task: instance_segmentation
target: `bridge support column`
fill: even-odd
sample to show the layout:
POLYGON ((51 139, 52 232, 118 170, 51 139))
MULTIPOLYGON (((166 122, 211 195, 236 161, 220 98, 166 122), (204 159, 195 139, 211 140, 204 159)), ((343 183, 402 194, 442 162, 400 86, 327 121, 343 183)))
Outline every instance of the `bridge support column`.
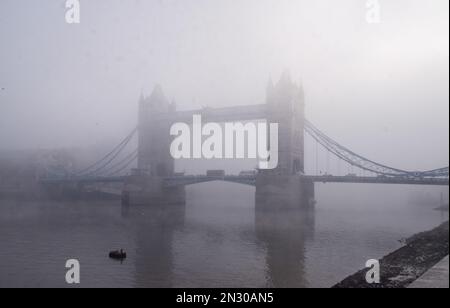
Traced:
POLYGON ((314 195, 315 191, 313 182, 303 180, 300 176, 292 176, 272 175, 263 173, 257 176, 256 185, 256 203, 260 210, 294 209, 309 209, 314 207, 314 195))

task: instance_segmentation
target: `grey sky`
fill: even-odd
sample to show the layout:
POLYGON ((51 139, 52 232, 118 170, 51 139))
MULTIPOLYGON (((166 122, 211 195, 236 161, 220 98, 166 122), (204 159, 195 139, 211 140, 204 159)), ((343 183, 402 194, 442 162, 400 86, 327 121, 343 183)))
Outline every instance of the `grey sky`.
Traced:
POLYGON ((449 147, 449 97, 448 0, 381 0, 382 20, 381 24, 368 24, 365 20, 365 0, 240 0, 201 0, 155 1, 81 0, 81 25, 65 24, 65 0, 1 0, 0 5, 0 87, 6 88, 0 92, 0 150, 23 148, 75 146, 118 141, 136 124, 137 103, 141 89, 148 94, 157 82, 162 85, 168 97, 174 98, 181 109, 260 103, 264 101, 265 87, 270 76, 276 81, 284 69, 289 69, 294 79, 304 83, 308 118, 332 137, 356 151, 377 161, 405 169, 430 169, 448 165, 449 147))

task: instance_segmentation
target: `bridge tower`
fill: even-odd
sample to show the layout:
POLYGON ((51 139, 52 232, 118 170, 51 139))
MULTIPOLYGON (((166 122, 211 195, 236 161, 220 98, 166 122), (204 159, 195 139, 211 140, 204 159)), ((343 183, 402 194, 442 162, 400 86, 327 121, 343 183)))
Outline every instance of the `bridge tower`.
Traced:
POLYGON ((279 135, 278 141, 279 153, 279 160, 277 169, 271 171, 272 174, 283 175, 294 175, 304 171, 304 136, 303 132, 304 126, 305 110, 304 95, 302 86, 296 85, 291 79, 289 73, 285 72, 277 84, 273 85, 272 81, 269 81, 266 97, 267 111, 267 121, 270 123, 278 123, 279 135))
POLYGON ((124 203, 163 206, 169 204, 184 204, 185 200, 185 187, 167 188, 164 187, 164 177, 174 175, 175 163, 173 158, 170 154, 170 129, 172 116, 176 111, 176 107, 174 103, 170 103, 165 96, 160 86, 156 86, 149 97, 141 96, 139 103, 138 126, 138 172, 127 179, 123 194, 123 199, 124 203))
POLYGON ((169 133, 171 124, 168 115, 176 111, 176 107, 174 103, 169 103, 160 86, 156 86, 150 96, 146 98, 141 94, 139 105, 139 128, 138 126, 139 138, 138 169, 151 176, 171 176, 174 172, 174 159, 167 153, 170 153, 170 137, 169 133))
POLYGON ((267 88, 267 99, 266 97, 267 111, 266 118, 269 123, 278 123, 278 165, 276 169, 270 170, 260 170, 257 177, 256 186, 256 192, 257 204, 261 204, 268 209, 283 207, 292 208, 307 207, 312 203, 314 196, 314 184, 302 180, 300 175, 304 173, 305 166, 304 161, 304 132, 305 110, 305 102, 303 89, 301 85, 296 85, 291 79, 289 73, 285 72, 282 76, 278 83, 274 84, 270 81, 267 88))

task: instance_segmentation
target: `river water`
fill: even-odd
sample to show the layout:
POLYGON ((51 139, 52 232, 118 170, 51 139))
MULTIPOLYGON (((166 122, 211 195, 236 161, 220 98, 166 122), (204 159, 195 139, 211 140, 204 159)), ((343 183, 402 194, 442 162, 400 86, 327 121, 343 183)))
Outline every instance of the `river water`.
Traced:
MULTIPOLYGON (((399 186, 359 186, 317 185, 317 203, 314 211, 263 213, 255 211, 254 189, 228 183, 209 183, 187 188, 187 206, 158 209, 150 207, 122 207, 119 201, 48 202, 0 201, 0 287, 68 287, 65 281, 67 259, 78 259, 81 265, 81 287, 329 287, 363 267, 367 259, 379 258, 401 246, 400 240, 415 233, 433 228, 448 219, 448 213, 437 212, 429 206, 411 206, 406 201, 410 188, 399 186), (123 263, 108 259, 108 251, 121 248, 128 252, 128 258, 123 263)), ((439 194, 438 188, 426 188, 432 194, 439 194)))

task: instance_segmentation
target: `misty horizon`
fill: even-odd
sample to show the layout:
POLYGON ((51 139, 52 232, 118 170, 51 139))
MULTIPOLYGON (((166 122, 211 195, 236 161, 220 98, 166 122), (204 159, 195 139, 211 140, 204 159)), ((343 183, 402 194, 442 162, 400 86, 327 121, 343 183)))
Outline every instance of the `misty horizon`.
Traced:
POLYGON ((430 5, 421 1, 383 2, 382 21, 379 25, 365 22, 365 4, 359 1, 332 2, 320 1, 306 5, 304 1, 255 1, 239 3, 197 1, 190 4, 180 1, 134 1, 132 5, 124 5, 117 1, 96 1, 82 2, 81 24, 67 25, 64 20, 65 2, 44 1, 38 3, 3 1, 0 5, 0 19, 5 26, 0 29, 1 48, 0 53, 0 140, 0 150, 88 147, 95 145, 109 146, 118 142, 136 125, 138 100, 141 93, 149 95, 157 84, 162 85, 165 95, 176 102, 180 110, 265 103, 265 90, 268 80, 277 81, 283 71, 288 70, 294 81, 303 85, 306 98, 306 116, 330 136, 356 151, 381 162, 410 170, 428 170, 448 164, 448 1, 438 1, 430 5), (213 21, 207 28, 208 20, 213 21))
POLYGON ((448 1, 434 1, 432 5, 423 1, 382 1, 382 23, 368 25, 365 20, 365 4, 360 1, 315 1, 305 6, 306 1, 246 1, 239 3, 224 1, 133 1, 131 5, 113 1, 82 1, 81 24, 67 25, 64 19, 64 1, 20 2, 7 0, 0 3, 0 20, 4 26, 0 30, 0 86, 5 89, 0 92, 0 151, 15 149, 82 147, 98 144, 115 144, 136 124, 138 100, 141 92, 149 95, 156 84, 161 84, 167 97, 176 101, 180 110, 255 104, 265 102, 265 87, 270 78, 276 81, 284 70, 289 70, 294 81, 304 84, 306 99, 306 117, 329 135, 352 149, 376 160, 407 169, 427 170, 448 164, 448 1))

